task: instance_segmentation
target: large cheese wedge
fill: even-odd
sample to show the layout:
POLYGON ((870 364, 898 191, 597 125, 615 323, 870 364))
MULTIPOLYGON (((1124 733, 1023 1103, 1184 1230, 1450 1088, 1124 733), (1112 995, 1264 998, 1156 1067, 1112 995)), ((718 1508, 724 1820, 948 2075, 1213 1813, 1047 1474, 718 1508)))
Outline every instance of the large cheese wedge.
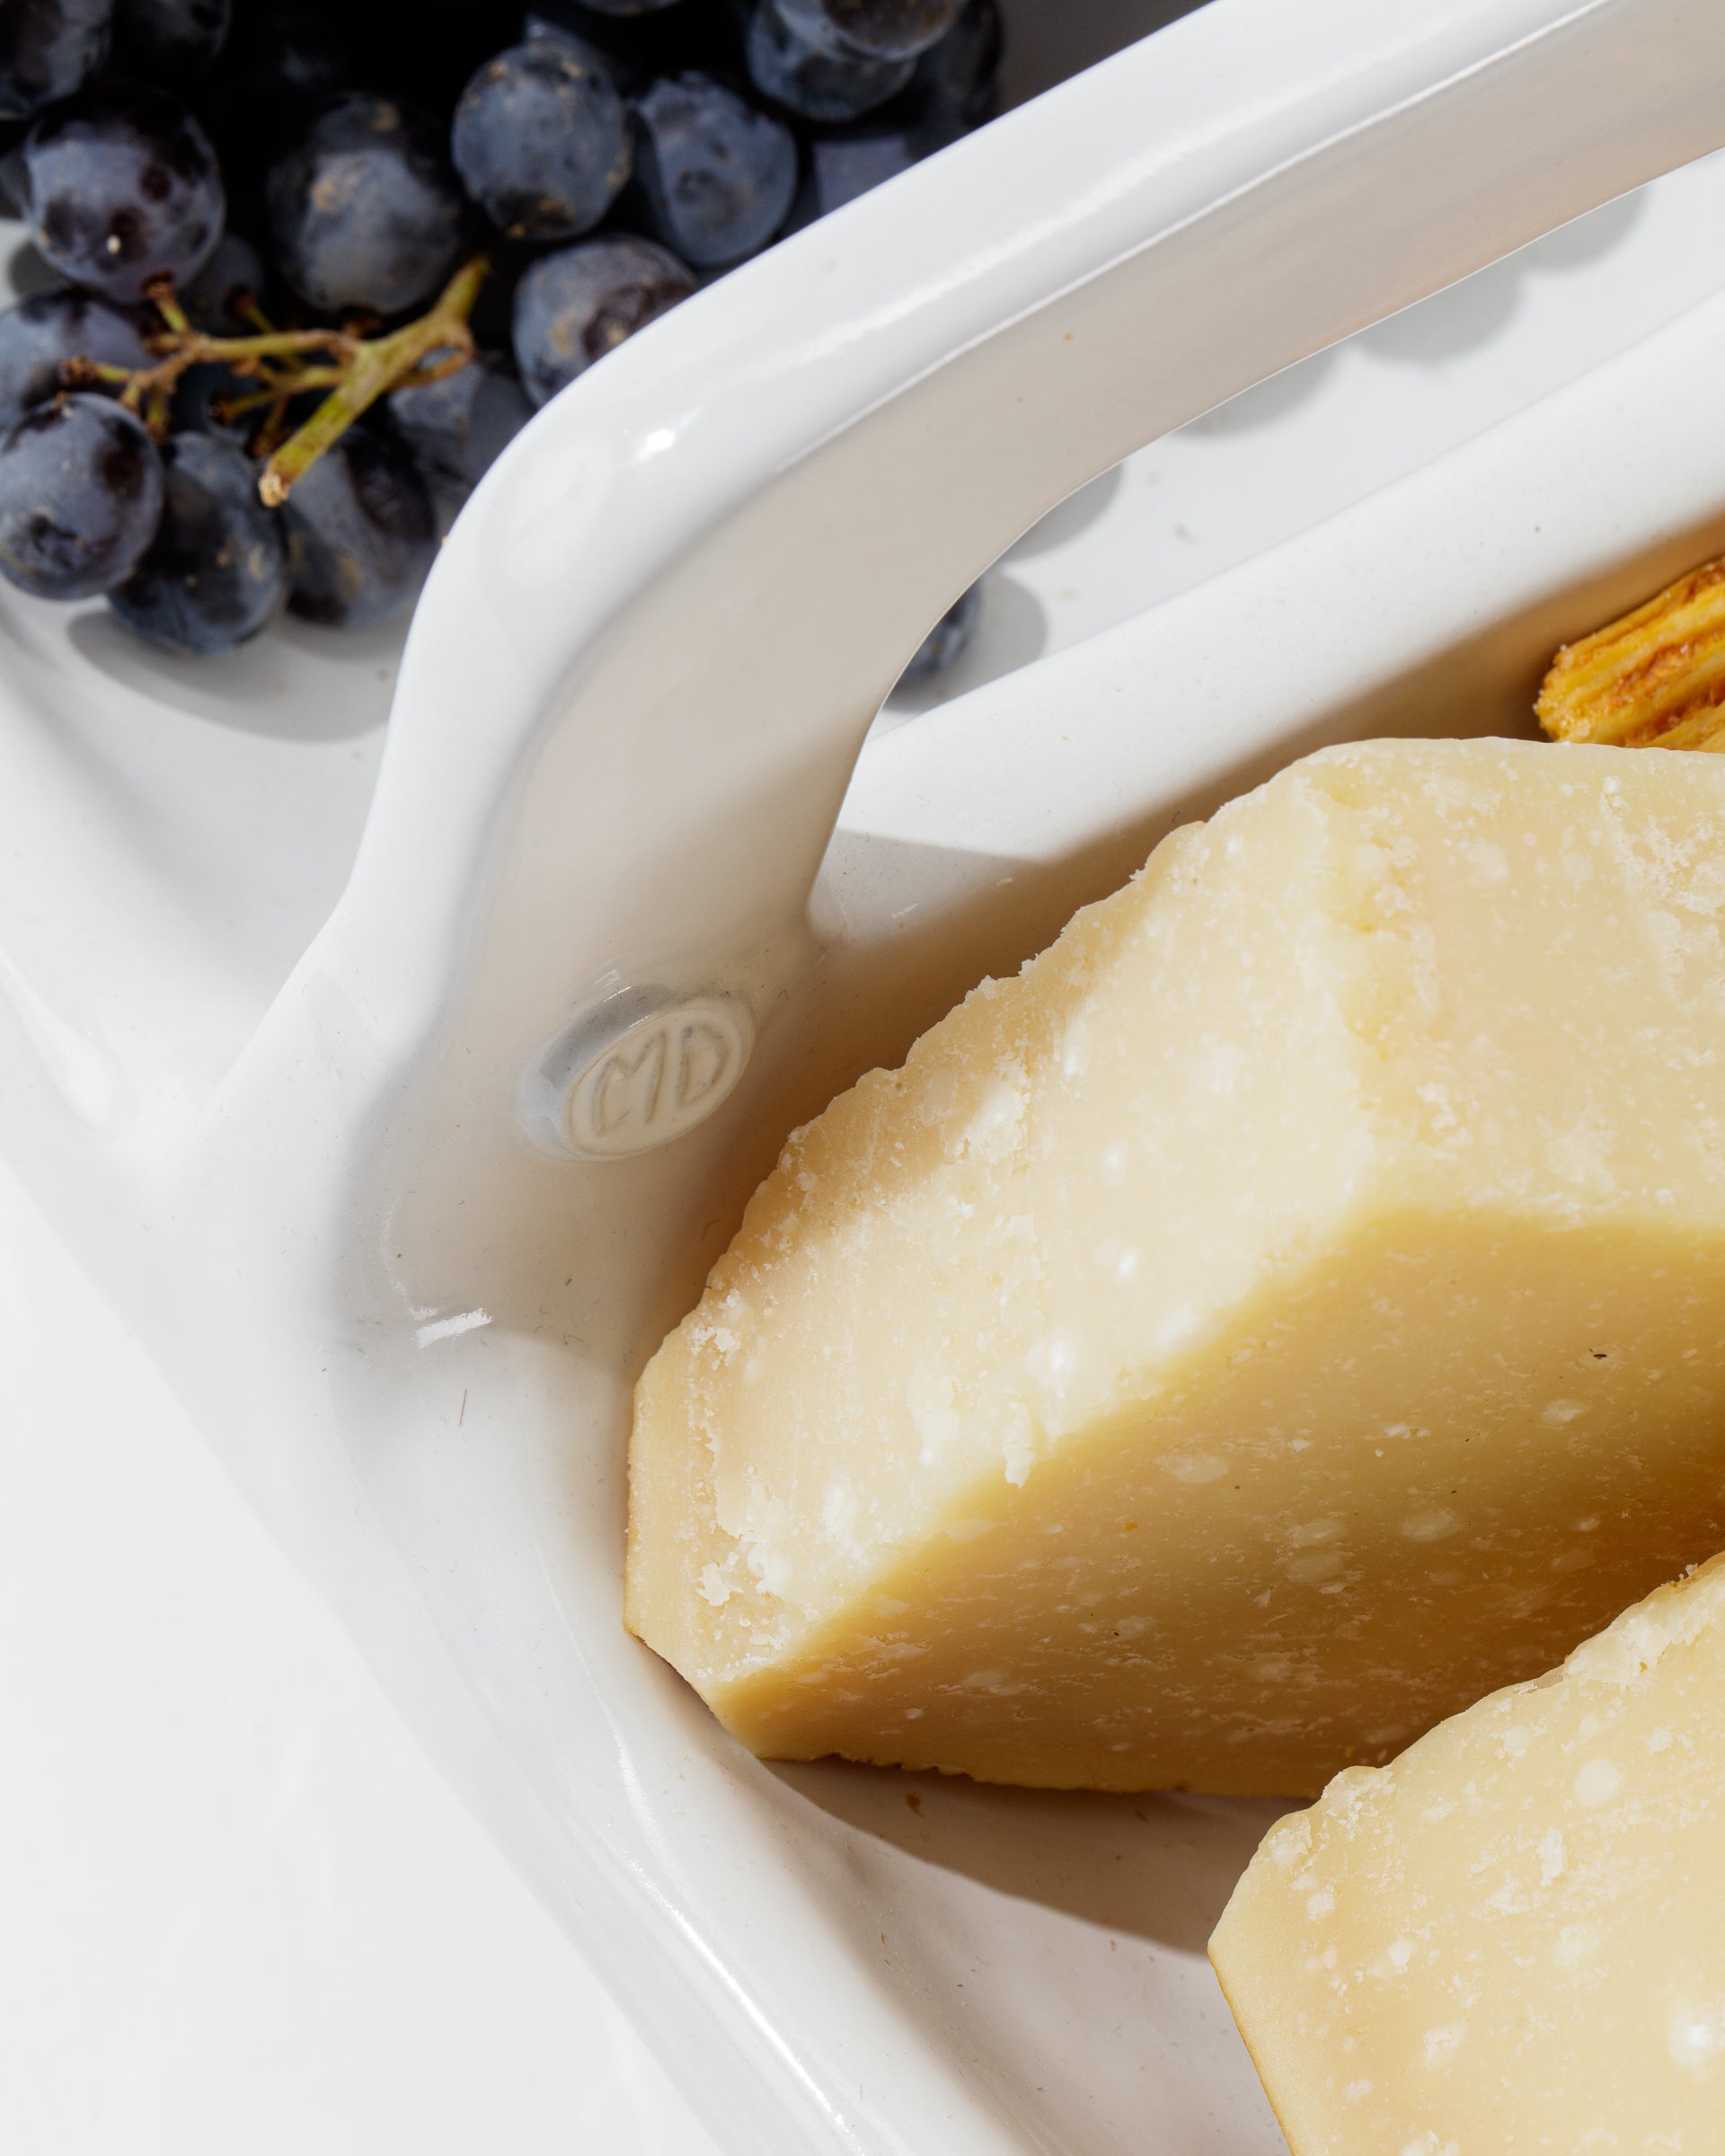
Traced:
POLYGON ((985 983, 893 1072, 874 1071, 791 1141, 692 1312, 641 1381, 632 1454, 628 1621, 763 1755, 843 1754, 1039 1785, 1314 1794, 1342 1764, 1387 1758, 1446 1713, 1552 1663, 1631 1601, 1725 1538, 1725 758, 1495 741, 1401 742, 1324 751, 1163 844, 1128 888, 1085 911, 1015 980, 985 983))
POLYGON ((1715 2156, 1725 2148, 1725 1558, 1659 1592, 1577 1650, 1561 1670, 1497 1694, 1428 1735, 1390 1768, 1344 1772, 1314 1808, 1273 1828, 1239 1886, 1211 1942, 1211 1957, 1296 2156, 1715 2156))

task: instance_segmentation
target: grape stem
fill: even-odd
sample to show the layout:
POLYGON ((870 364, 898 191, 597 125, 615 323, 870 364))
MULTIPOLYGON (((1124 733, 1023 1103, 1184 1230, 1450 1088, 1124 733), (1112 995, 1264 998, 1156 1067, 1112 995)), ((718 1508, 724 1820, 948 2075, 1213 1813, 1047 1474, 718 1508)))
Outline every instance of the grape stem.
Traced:
POLYGON ((260 495, 271 507, 284 501, 292 485, 373 402, 392 388, 420 385, 456 372, 473 359, 475 344, 468 318, 490 264, 481 254, 458 270, 430 310, 418 320, 384 336, 359 340, 349 357, 345 375, 303 425, 270 455, 260 481, 260 495))
POLYGON ((490 263, 482 254, 463 264, 425 315, 383 335, 362 337, 351 326, 277 331, 248 294, 240 296, 233 311, 257 327, 252 334, 226 338, 197 331, 186 317, 168 277, 152 280, 146 293, 165 327, 145 340, 155 363, 135 371, 75 358, 62 364, 66 386, 98 384, 121 386, 120 402, 139 415, 159 439, 168 432, 172 395, 183 374, 198 364, 217 363, 260 385, 254 393, 223 402, 224 417, 267 411, 253 450, 266 458, 258 488, 264 503, 279 507, 295 483, 374 402, 394 388, 418 386, 443 378, 472 362, 476 349, 469 317, 490 263), (329 393, 304 423, 283 437, 288 409, 294 399, 314 388, 329 393))

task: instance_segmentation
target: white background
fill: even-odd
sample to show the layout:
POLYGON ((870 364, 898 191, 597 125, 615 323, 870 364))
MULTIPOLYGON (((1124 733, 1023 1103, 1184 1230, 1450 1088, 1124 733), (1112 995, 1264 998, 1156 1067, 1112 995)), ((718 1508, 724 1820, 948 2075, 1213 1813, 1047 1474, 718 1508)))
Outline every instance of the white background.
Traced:
POLYGON ((429 2156, 484 2151, 516 2156, 711 2156, 712 2145, 573 1952, 424 1761, 347 1639, 266 1538, 133 1341, 127 1339, 9 1179, 0 1180, 0 2146, 41 2156, 429 2156))

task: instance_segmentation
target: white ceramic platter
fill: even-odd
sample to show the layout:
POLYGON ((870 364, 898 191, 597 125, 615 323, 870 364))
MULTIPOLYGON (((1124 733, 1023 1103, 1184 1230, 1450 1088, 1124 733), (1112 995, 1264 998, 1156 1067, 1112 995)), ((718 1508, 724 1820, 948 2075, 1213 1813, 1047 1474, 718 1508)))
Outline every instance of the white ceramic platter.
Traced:
MULTIPOLYGON (((1379 731, 1517 731, 1552 645, 1713 547, 1725 529, 1715 411, 1725 314, 1709 304, 1500 429, 1274 552, 889 732, 852 762, 897 666, 952 594, 1056 499, 1169 425, 1725 135, 1725 20, 1699 0, 1443 0, 1404 24, 1366 0, 1223 0, 703 293, 547 409, 463 516, 415 621, 376 797, 369 790, 394 654, 286 632, 220 667, 173 668, 122 642, 102 618, 5 603, 0 1036, 13 1157, 178 1383, 260 1509, 332 1597, 426 1742, 740 2155, 1269 2156, 1278 2139, 1201 1958, 1207 1931, 1273 1807, 1029 1795, 828 1767, 772 1770, 744 1756, 618 1622, 623 1441, 632 1373, 692 1292, 786 1126, 1121 879, 1163 832, 1318 742, 1379 731), (756 1037, 746 1082, 698 1131, 628 1161, 561 1156, 540 1113, 545 1075, 620 995, 725 995, 756 1037)), ((1719 192, 1688 175, 1673 184, 1691 212, 1719 192)))

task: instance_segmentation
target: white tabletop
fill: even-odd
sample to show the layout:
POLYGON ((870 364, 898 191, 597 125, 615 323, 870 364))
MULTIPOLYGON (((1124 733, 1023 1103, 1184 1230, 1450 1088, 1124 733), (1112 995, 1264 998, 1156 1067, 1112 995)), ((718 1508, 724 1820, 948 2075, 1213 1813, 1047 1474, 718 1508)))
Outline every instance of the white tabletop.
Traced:
POLYGON ((257 1524, 181 1409, 9 1178, 0 1181, 0 1364, 7 1376, 0 1438, 0 1708, 7 1735, 0 1806, 0 2017, 8 2031, 0 2094, 0 2144, 37 2156, 469 2156, 480 2149, 536 2156, 592 2149, 641 2156, 710 2156, 712 2143, 580 1961, 419 1753, 353 1648, 257 1524))
MULTIPOLYGON (((8 1383, 0 1433, 0 1710, 9 1739, 0 1795, 0 1985, 9 2043, 0 2088, 0 2144, 48 2156, 468 2156, 480 2148, 522 2155, 708 2156, 708 2136, 580 1962, 418 1753, 358 1654, 266 1538, 162 1384, 13 1184, 0 1180, 0 1351, 8 1383)), ((1139 456, 1057 512, 991 578, 978 647, 935 694, 951 694, 1151 604, 1370 490, 1608 356, 1718 286, 1725 259, 1725 163, 1715 158, 1659 184, 1262 388, 1139 456)))

